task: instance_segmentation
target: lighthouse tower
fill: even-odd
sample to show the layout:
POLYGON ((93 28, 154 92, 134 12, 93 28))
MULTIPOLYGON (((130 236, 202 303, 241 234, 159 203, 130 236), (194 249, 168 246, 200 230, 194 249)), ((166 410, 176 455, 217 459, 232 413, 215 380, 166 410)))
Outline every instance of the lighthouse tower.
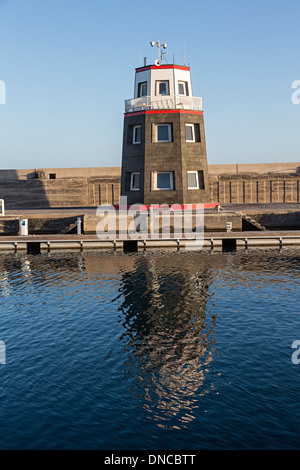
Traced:
POLYGON ((125 100, 121 188, 121 196, 127 196, 128 205, 136 203, 147 205, 156 204, 185 204, 210 202, 206 147, 202 103, 202 98, 193 96, 190 67, 183 65, 167 64, 163 63, 164 50, 167 46, 158 42, 149 44, 157 45, 160 56, 153 65, 146 65, 135 69, 134 99, 125 100))

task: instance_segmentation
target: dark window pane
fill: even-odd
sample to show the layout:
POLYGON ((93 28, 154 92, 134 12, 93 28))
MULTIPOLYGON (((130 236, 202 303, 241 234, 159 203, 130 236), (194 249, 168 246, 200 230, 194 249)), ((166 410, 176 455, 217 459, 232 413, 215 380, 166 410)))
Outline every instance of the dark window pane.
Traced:
POLYGON ((170 173, 157 173, 157 188, 160 189, 167 189, 171 188, 171 177, 170 173))
POLYGON ((160 141, 168 141, 170 140, 169 131, 169 126, 167 125, 158 125, 157 128, 157 140, 160 141))
POLYGON ((159 94, 166 95, 167 93, 167 83, 165 82, 160 82, 159 85, 159 94))
POLYGON ((201 141, 200 134, 200 128, 199 124, 195 124, 194 126, 195 136, 195 140, 196 142, 200 142, 201 141))
POLYGON ((180 95, 184 95, 185 94, 185 90, 184 83, 179 83, 179 93, 180 95))
POLYGON ((135 127, 134 138, 134 142, 136 143, 140 143, 141 141, 141 127, 139 126, 137 127, 135 127))
POLYGON ((139 173, 135 173, 133 174, 132 175, 132 189, 139 189, 140 187, 140 175, 139 173))
POLYGON ((201 189, 205 189, 204 176, 204 174, 202 170, 201 170, 199 171, 198 172, 199 184, 199 188, 201 189))

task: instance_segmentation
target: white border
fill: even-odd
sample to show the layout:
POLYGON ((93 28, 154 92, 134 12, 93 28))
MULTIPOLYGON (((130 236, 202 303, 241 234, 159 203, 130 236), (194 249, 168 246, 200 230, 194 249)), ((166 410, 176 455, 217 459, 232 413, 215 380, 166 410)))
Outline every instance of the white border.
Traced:
POLYGON ((140 141, 135 141, 136 139, 135 140, 136 136, 136 129, 139 128, 141 129, 141 125, 134 125, 133 128, 133 142, 131 143, 136 144, 140 144, 141 142, 141 131, 140 134, 140 141))
POLYGON ((195 128, 194 124, 190 123, 186 123, 185 125, 185 129, 186 131, 186 127, 191 127, 192 129, 192 140, 188 140, 186 137, 186 142, 195 142, 195 128))
POLYGON ((156 96, 169 96, 170 94, 170 87, 169 80, 156 80, 156 96), (160 83, 166 83, 166 93, 159 93, 159 87, 160 83))
POLYGON ((139 187, 137 188, 133 188, 133 175, 137 175, 138 174, 140 179, 141 175, 140 177, 140 172, 131 172, 130 187, 130 191, 140 191, 140 182, 142 181, 139 181, 139 187))
POLYGON ((184 81, 180 80, 178 80, 178 95, 181 96, 188 96, 187 89, 188 83, 184 81), (183 84, 184 88, 184 93, 180 93, 179 90, 179 85, 182 84, 183 84))
POLYGON ((173 172, 171 171, 156 171, 154 174, 154 190, 160 191, 165 190, 174 190, 173 177, 173 172), (157 175, 158 173, 162 173, 169 174, 170 176, 170 187, 168 188, 158 188, 157 185, 157 175))
POLYGON ((171 124, 169 123, 161 123, 156 125, 156 142, 159 143, 172 142, 172 133, 171 124), (158 127, 160 126, 167 126, 168 128, 168 140, 158 140, 158 127))

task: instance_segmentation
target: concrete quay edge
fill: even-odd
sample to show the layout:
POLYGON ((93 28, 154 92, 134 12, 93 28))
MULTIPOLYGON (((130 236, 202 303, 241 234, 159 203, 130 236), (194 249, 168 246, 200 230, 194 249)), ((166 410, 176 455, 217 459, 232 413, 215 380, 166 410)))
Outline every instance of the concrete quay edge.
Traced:
MULTIPOLYGON (((27 245, 31 243, 40 244, 40 249, 49 251, 56 249, 68 250, 69 249, 81 250, 90 249, 122 249, 124 242, 131 240, 130 237, 113 240, 101 240, 95 235, 54 235, 50 236, 42 235, 30 235, 26 236, 0 236, 0 251, 23 251, 27 249, 27 245)), ((295 246, 300 245, 300 230, 296 231, 240 232, 215 232, 205 233, 203 239, 199 239, 200 248, 222 248, 223 244, 223 240, 236 240, 236 248, 261 247, 265 247, 270 246, 282 248, 284 246, 295 246)), ((170 239, 141 239, 137 240, 139 248, 188 248, 193 247, 197 250, 197 244, 195 240, 170 238, 170 239)))

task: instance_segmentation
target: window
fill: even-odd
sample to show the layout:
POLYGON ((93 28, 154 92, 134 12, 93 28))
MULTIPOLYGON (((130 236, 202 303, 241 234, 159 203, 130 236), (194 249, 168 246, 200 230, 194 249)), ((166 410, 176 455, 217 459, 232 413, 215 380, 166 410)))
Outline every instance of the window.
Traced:
POLYGON ((188 86, 187 82, 181 81, 179 81, 178 84, 178 94, 181 95, 188 96, 188 86))
POLYGON ((156 127, 156 141, 159 142, 171 142, 172 140, 172 131, 171 124, 158 124, 156 127))
POLYGON ((198 171, 188 171, 187 173, 187 177, 188 189, 199 189, 198 171))
POLYGON ((156 172, 154 175, 154 189, 157 190, 173 190, 173 172, 156 172))
POLYGON ((130 189, 132 191, 139 191, 140 189, 140 173, 138 172, 133 172, 132 174, 131 172, 130 189))
POLYGON ((195 123, 197 124, 185 124, 185 134, 186 142, 199 142, 201 141, 200 136, 200 128, 199 123, 195 123))
POLYGON ((204 175, 203 170, 199 170, 201 171, 188 171, 187 174, 187 185, 189 190, 192 189, 205 189, 204 180, 204 175))
POLYGON ((186 142, 195 142, 195 135, 194 124, 185 124, 185 128, 186 142))
POLYGON ((136 125, 134 126, 133 127, 133 144, 140 144, 141 142, 141 127, 140 125, 136 125))
POLYGON ((138 83, 138 97, 148 96, 147 95, 147 82, 142 82, 138 83))
POLYGON ((49 179, 56 179, 56 173, 49 173, 49 179))
POLYGON ((169 81, 157 81, 156 84, 156 95, 169 95, 169 81))

